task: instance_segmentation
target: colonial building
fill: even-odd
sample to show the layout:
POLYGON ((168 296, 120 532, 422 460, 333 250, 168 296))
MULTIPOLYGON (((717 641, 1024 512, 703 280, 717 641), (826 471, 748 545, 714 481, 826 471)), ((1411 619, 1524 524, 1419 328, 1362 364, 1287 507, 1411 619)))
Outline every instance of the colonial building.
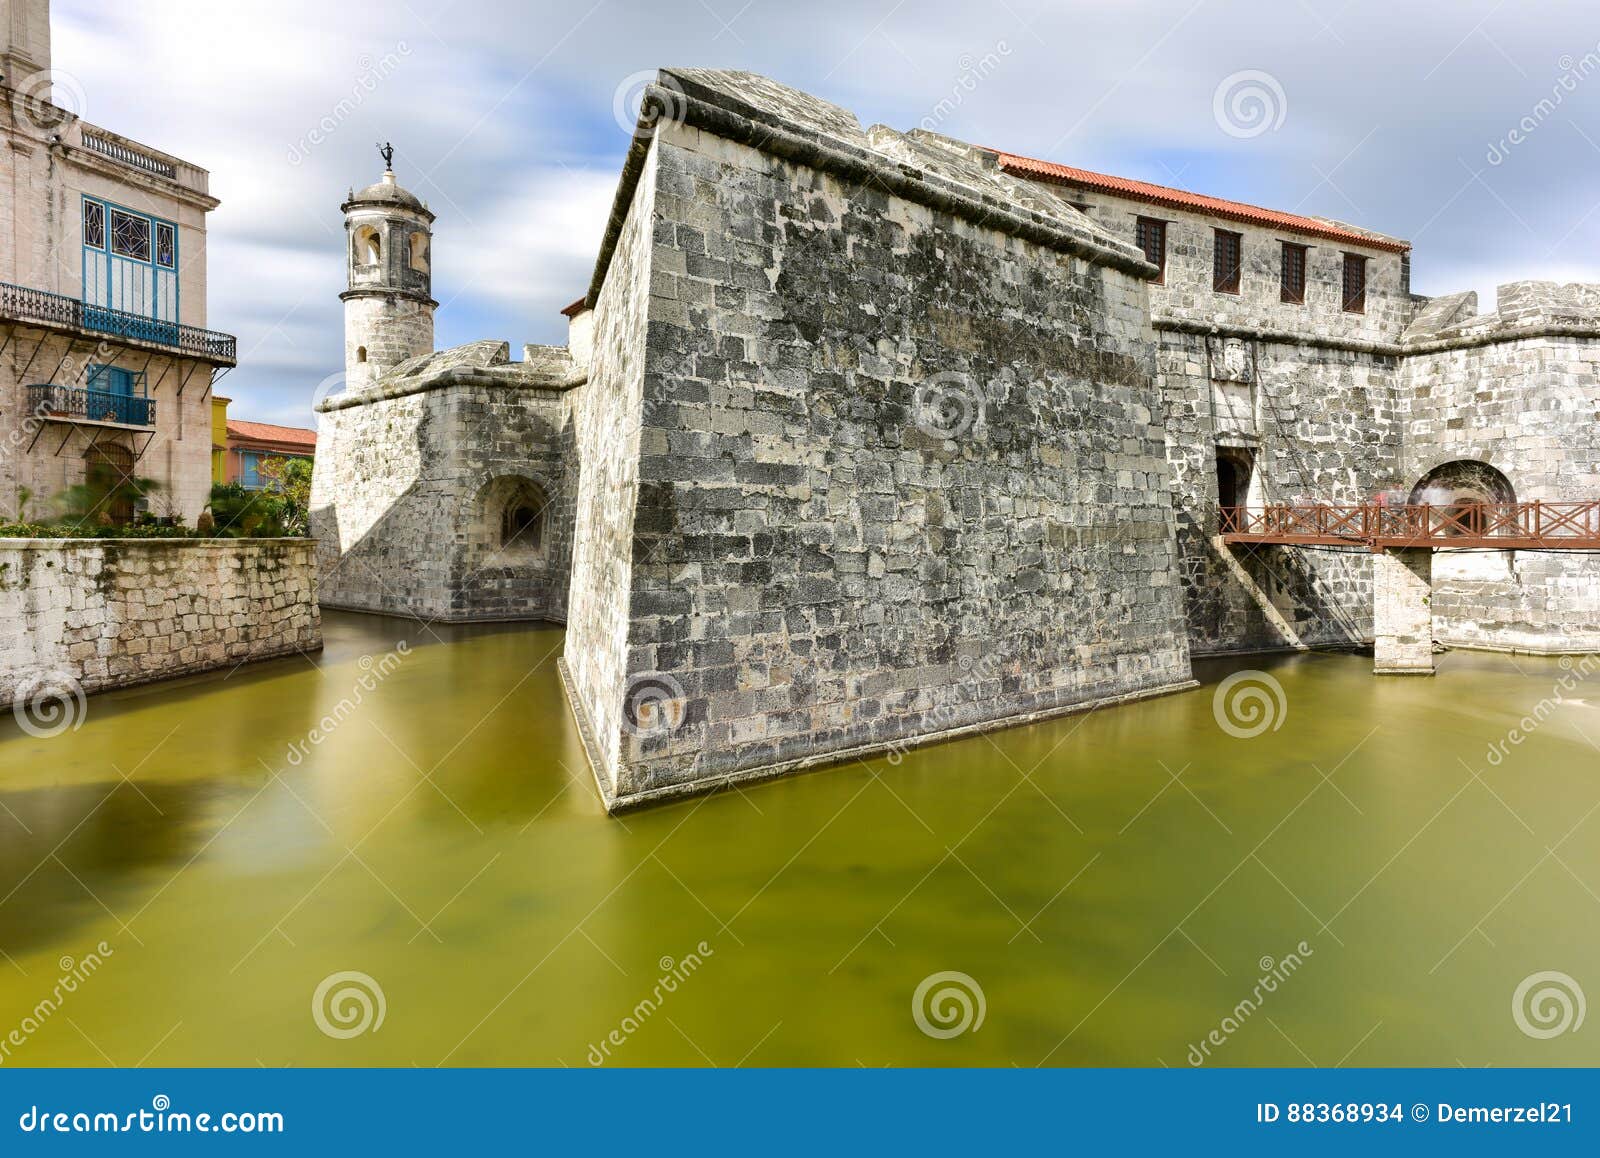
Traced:
MULTIPOLYGON (((1552 499, 1600 494, 1600 287, 1516 282, 1481 316, 1471 293, 1427 300, 1411 293, 1409 243, 1333 220, 1283 213, 968 145, 933 133, 862 127, 848 111, 749 73, 665 70, 648 92, 589 289, 572 308, 566 347, 526 347, 516 362, 503 341, 433 352, 427 210, 390 175, 347 200, 346 392, 324 400, 312 503, 325 604, 437 618, 558 618, 568 623, 562 673, 602 794, 612 808, 1191 685, 1191 655, 1372 641, 1376 557, 1369 551, 1230 545, 1219 533, 1221 512, 1296 501, 1552 499)), ((1462 555, 1436 567, 1431 630, 1446 643, 1548 652, 1600 648, 1600 572, 1586 555, 1516 550, 1462 555)))
MULTIPOLYGON (((235 364, 235 338, 206 329, 206 216, 219 203, 208 191, 208 173, 197 166, 94 125, 54 101, 48 0, 8 0, 0 29, 0 119, 6 143, 0 162, 0 438, 0 516, 14 517, 25 504, 29 518, 44 516, 53 497, 86 481, 103 490, 125 478, 151 479, 157 484, 146 500, 151 513, 193 522, 207 501, 212 472, 211 389, 213 378, 235 364)), ((126 506, 101 512, 119 521, 135 513, 126 506)))
POLYGON ((223 481, 240 484, 247 489, 259 489, 267 484, 260 467, 270 458, 313 461, 316 449, 317 432, 312 429, 238 419, 225 419, 225 456, 223 481))

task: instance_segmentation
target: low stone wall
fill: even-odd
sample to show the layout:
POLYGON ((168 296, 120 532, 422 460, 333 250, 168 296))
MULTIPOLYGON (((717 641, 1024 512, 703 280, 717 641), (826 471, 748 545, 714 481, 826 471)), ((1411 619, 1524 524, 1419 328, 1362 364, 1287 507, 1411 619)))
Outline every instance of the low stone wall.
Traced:
POLYGON ((44 681, 57 689, 75 682, 85 693, 132 685, 322 647, 312 539, 107 539, 82 540, 0 539, 0 705, 31 697, 44 681))

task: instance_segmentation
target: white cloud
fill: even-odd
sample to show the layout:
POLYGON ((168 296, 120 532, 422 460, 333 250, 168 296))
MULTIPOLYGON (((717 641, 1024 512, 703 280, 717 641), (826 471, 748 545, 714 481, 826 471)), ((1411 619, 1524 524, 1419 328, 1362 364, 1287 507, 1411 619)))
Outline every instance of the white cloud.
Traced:
POLYGON ((1537 275, 1600 280, 1600 217, 1596 179, 1600 72, 1583 81, 1502 165, 1488 166, 1485 153, 1553 90, 1566 57, 1579 61, 1600 39, 1588 0, 1551 0, 1536 9, 1472 0, 1445 7, 1362 0, 1335 7, 1264 0, 1009 1, 995 6, 956 1, 828 0, 804 5, 716 0, 664 9, 652 0, 348 0, 182 0, 109 6, 102 0, 55 0, 55 61, 82 85, 89 119, 207 166, 223 206, 210 220, 211 324, 238 334, 248 359, 227 381, 239 413, 306 419, 297 383, 316 381, 340 360, 341 199, 346 189, 377 177, 376 139, 394 140, 400 177, 438 211, 435 296, 449 304, 440 339, 559 340, 558 308, 584 289, 626 140, 611 115, 614 86, 633 71, 668 63, 747 68, 826 97, 873 121, 912 128, 954 92, 974 61, 1000 56, 938 126, 953 136, 1312 214, 1338 217, 1416 240, 1415 285, 1425 293, 1477 287, 1487 307, 1496 282, 1537 275), (1288 101, 1282 128, 1244 141, 1224 133, 1213 119, 1212 96, 1223 77, 1252 68, 1274 74, 1288 101), (294 165, 289 154, 328 120, 332 129, 294 165))

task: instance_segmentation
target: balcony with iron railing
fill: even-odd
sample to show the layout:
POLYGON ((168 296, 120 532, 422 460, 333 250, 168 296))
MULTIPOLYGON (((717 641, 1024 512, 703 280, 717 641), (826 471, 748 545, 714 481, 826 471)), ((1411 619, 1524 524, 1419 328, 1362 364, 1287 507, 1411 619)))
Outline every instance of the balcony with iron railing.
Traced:
POLYGON ((218 365, 231 366, 236 365, 236 338, 231 335, 90 304, 54 293, 0 282, 0 320, 38 324, 44 327, 102 336, 132 344, 163 348, 218 365))
POLYGON ((120 392, 46 384, 28 385, 28 403, 31 413, 41 419, 51 419, 70 422, 92 422, 134 427, 151 427, 155 425, 156 404, 154 399, 120 392))

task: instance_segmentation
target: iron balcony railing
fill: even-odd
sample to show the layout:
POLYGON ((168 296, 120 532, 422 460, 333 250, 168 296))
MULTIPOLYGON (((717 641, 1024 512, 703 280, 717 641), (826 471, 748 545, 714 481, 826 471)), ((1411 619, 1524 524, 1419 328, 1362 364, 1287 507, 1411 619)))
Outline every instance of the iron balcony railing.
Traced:
POLYGON ((72 419, 147 427, 155 425, 155 399, 109 391, 46 384, 28 386, 28 403, 31 412, 36 416, 72 419))
POLYGON ((234 336, 94 305, 61 295, 0 282, 0 317, 19 322, 37 322, 162 346, 232 366, 236 361, 236 340, 234 336))

